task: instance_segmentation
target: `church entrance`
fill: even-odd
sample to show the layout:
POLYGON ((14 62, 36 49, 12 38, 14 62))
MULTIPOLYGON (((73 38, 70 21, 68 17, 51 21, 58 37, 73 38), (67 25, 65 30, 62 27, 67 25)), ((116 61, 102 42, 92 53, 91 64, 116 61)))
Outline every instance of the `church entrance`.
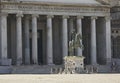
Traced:
MULTIPOLYGON (((42 39, 43 35, 42 36, 43 31, 41 30, 37 30, 37 35, 38 33, 37 37, 38 35, 37 43, 38 41, 38 64, 43 64, 43 45, 42 47, 43 43, 42 41, 43 37, 42 39)), ((32 65, 32 37, 30 37, 30 61, 32 65)), ((31 35, 32 33, 32 31, 30 30, 31 35)))

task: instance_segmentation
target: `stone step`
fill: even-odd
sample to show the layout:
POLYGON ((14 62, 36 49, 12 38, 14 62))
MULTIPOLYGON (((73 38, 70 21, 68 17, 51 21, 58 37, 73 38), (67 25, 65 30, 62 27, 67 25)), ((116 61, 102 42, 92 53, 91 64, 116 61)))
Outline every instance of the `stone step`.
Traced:
POLYGON ((116 62, 116 64, 120 66, 120 59, 112 59, 112 62, 116 62))
MULTIPOLYGON (((51 73, 51 69, 55 68, 59 68, 62 66, 58 66, 54 65, 56 66, 52 66, 44 65, 45 66, 37 65, 31 65, 29 66, 0 66, 0 74, 11 74, 9 73, 14 74, 50 74, 51 73)), ((101 65, 97 66, 98 70, 99 73, 110 73, 111 71, 111 66, 109 65, 101 65)))
POLYGON ((0 74, 10 74, 12 71, 12 66, 0 66, 0 74))
POLYGON ((99 73, 110 73, 111 71, 111 67, 108 65, 100 65, 98 68, 99 73))
MULTIPOLYGON (((97 68, 97 72, 100 73, 110 73, 111 72, 111 68, 110 65, 96 65, 95 67, 97 68)), ((87 65, 87 67, 86 65, 87 69, 92 69, 89 67, 94 67, 91 65, 87 65)))
POLYGON ((51 73, 51 69, 55 67, 59 67, 57 66, 51 66, 45 65, 47 66, 40 66, 38 65, 34 66, 36 65, 33 65, 29 66, 13 66, 12 74, 50 74, 51 73))

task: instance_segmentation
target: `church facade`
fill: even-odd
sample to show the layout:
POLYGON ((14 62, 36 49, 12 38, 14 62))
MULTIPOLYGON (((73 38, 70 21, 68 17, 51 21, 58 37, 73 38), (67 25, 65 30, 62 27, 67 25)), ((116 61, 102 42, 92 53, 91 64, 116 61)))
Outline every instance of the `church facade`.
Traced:
POLYGON ((68 56, 69 55, 68 48, 69 43, 68 45, 69 40, 71 40, 71 32, 74 30, 78 33, 82 35, 82 42, 84 46, 83 50, 79 48, 76 51, 76 55, 79 56, 84 56, 85 58, 85 64, 88 65, 95 65, 97 64, 102 65, 106 65, 110 63, 112 58, 111 51, 111 23, 110 10, 110 6, 106 4, 103 4, 94 0, 87 0, 85 1, 81 0, 77 0, 73 1, 71 0, 68 2, 65 0, 52 1, 48 0, 33 0, 35 1, 29 0, 1 0, 0 8, 0 65, 10 65, 10 63, 13 65, 29 65, 34 64, 47 65, 51 65, 53 64, 58 65, 62 64, 64 56, 68 56))
POLYGON ((119 53, 120 46, 120 42, 119 44, 120 40, 120 27, 119 29, 120 25, 120 14, 119 16, 120 11, 119 13, 120 7, 120 1, 119 0, 115 2, 117 3, 114 3, 112 8, 111 9, 111 15, 112 19, 111 23, 112 31, 112 38, 111 36, 112 40, 112 56, 113 60, 118 62, 120 65, 120 51, 119 53))

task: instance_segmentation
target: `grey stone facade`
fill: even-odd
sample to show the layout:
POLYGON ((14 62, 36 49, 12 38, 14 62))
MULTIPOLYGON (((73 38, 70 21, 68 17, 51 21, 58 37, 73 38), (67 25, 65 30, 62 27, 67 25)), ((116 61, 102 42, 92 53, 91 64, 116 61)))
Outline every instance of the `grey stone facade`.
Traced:
MULTIPOLYGON (((112 58, 111 51, 111 26, 110 9, 110 5, 101 3, 94 0, 88 0, 88 2, 83 2, 83 0, 77 0, 74 2, 72 1, 68 2, 60 1, 55 1, 51 2, 48 0, 49 1, 37 0, 34 1, 30 0, 1 0, 0 19, 0 60, 6 59, 7 60, 11 59, 12 65, 29 65, 33 64, 48 65, 59 65, 63 63, 63 59, 64 57, 69 55, 68 50, 68 42, 70 38, 70 32, 74 29, 79 33, 82 35, 83 39, 84 50, 78 49, 77 51, 79 52, 76 52, 78 56, 82 54, 85 58, 85 64, 88 65, 106 65, 110 63, 112 58)), ((2 65, 1 61, 0 65, 2 65)))
POLYGON ((120 7, 120 1, 115 1, 117 2, 111 9, 112 25, 111 24, 112 28, 112 33, 111 31, 112 35, 112 57, 115 62, 119 63, 120 61, 120 50, 119 52, 120 46, 120 42, 119 44, 120 40, 120 13, 119 15, 120 11, 119 13, 120 7))

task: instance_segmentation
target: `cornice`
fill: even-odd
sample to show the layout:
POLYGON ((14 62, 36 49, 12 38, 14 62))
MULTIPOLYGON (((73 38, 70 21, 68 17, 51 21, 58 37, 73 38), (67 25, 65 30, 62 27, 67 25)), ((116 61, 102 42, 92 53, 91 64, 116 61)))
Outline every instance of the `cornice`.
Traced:
POLYGON ((71 12, 73 10, 71 9, 76 10, 84 10, 91 11, 89 10, 93 11, 94 10, 95 11, 108 12, 111 10, 109 8, 95 7, 88 7, 80 6, 82 7, 74 6, 75 7, 67 6, 61 6, 47 5, 42 5, 38 4, 40 5, 30 4, 25 5, 27 4, 23 4, 9 3, 5 4, 7 3, 4 4, 1 4, 1 8, 4 9, 24 9, 22 10, 27 9, 32 9, 30 8, 37 9, 48 9, 53 10, 58 8, 58 11, 60 8, 60 10, 64 9, 68 10, 69 8, 71 12))
POLYGON ((24 13, 22 14, 48 14, 52 15, 50 14, 55 15, 72 15, 76 16, 77 14, 77 16, 81 14, 83 14, 81 15, 88 14, 85 16, 89 16, 91 13, 93 17, 94 15, 96 16, 101 15, 99 16, 108 15, 110 14, 110 8, 108 7, 104 7, 100 6, 102 7, 95 6, 87 7, 88 6, 84 6, 78 5, 80 6, 72 5, 74 6, 66 5, 54 5, 56 4, 52 5, 48 5, 40 3, 35 3, 37 4, 31 3, 24 3, 20 2, 22 3, 18 2, 20 3, 16 2, 2 2, 1 5, 1 11, 4 12, 12 13, 16 14, 16 12, 18 13, 20 11, 24 13))
POLYGON ((26 4, 39 5, 47 5, 60 6, 68 6, 81 7, 81 6, 84 7, 105 7, 110 8, 110 5, 106 5, 102 4, 98 5, 100 4, 90 4, 76 3, 66 3, 58 2, 60 3, 56 2, 45 2, 39 1, 41 2, 37 1, 22 1, 10 0, 12 1, 6 0, 1 0, 1 3, 6 4, 26 4))
POLYGON ((108 0, 95 0, 98 2, 102 4, 109 5, 110 5, 110 1, 108 0))

